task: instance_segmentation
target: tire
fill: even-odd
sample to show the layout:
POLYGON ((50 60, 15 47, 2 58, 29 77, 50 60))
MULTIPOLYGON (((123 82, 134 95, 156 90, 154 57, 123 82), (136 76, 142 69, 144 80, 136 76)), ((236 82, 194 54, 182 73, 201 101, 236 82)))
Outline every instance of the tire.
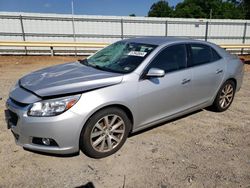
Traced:
POLYGON ((84 126, 81 132, 79 145, 82 152, 88 156, 92 158, 103 158, 113 154, 120 149, 126 140, 130 131, 132 126, 131 122, 124 111, 119 108, 112 107, 106 108, 97 112, 93 115, 90 118, 84 126))
POLYGON ((236 87, 236 86, 235 82, 231 80, 227 80, 222 86, 218 92, 214 101, 214 102, 212 106, 213 110, 217 111, 218 112, 222 112, 228 109, 232 103, 234 98, 236 87), (224 99, 224 103, 223 101, 224 99))

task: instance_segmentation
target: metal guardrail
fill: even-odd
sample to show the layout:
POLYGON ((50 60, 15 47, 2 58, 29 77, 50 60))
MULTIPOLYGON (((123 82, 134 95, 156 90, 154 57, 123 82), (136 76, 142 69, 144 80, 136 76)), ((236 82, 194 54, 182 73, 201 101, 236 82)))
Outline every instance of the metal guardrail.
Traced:
MULTIPOLYGON (((246 55, 250 54, 250 44, 221 44, 220 47, 221 47, 232 53, 235 53, 239 55, 239 54, 242 55, 246 55), (246 50, 247 49, 249 50, 246 50)), ((245 60, 243 61, 249 61, 249 58, 246 59, 246 57, 242 58, 245 60)))
POLYGON ((246 48, 250 48, 250 44, 221 44, 220 47, 227 49, 239 49, 246 48))
MULTIPOLYGON (((108 43, 94 43, 88 42, 90 43, 82 42, 57 42, 31 41, 0 41, 0 47, 4 47, 8 46, 11 47, 26 47, 24 48, 31 47, 49 47, 51 51, 51 54, 53 57, 54 53, 54 47, 66 47, 85 48, 90 48, 97 49, 102 48, 110 44, 108 43)), ((245 49, 250 49, 250 44, 221 44, 220 46, 225 49, 240 49, 241 51, 245 49)))
MULTIPOLYGON (((50 49, 51 56, 54 56, 54 47, 62 47, 60 48, 67 47, 83 48, 100 49, 108 45, 108 43, 92 43, 74 42, 53 42, 35 41, 0 41, 0 47, 25 47, 25 53, 27 56, 27 47, 49 47, 50 49)), ((76 55, 76 52, 75 53, 76 55)))
POLYGON ((34 41, 0 41, 0 46, 6 46, 23 47, 76 47, 93 48, 102 48, 108 45, 108 43, 91 43, 73 42, 46 42, 40 41, 42 42, 34 41))

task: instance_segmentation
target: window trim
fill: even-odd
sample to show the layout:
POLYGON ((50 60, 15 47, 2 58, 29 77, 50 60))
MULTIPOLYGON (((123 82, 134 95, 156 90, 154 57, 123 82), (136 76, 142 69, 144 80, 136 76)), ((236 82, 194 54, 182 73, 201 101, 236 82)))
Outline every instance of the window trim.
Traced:
POLYGON ((172 73, 184 70, 188 68, 189 68, 188 65, 188 49, 187 47, 188 43, 186 42, 182 42, 180 43, 176 43, 167 45, 161 48, 152 58, 144 68, 139 78, 139 80, 143 80, 147 77, 145 77, 147 73, 148 69, 150 65, 160 53, 169 47, 180 45, 184 45, 186 54, 186 58, 185 67, 181 69, 175 70, 170 72, 166 72, 166 74, 172 73))

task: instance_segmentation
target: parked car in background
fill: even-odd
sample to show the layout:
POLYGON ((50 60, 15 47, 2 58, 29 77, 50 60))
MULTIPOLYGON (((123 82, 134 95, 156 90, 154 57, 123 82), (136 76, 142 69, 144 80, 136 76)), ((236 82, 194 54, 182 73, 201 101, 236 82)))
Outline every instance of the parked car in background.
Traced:
POLYGON ((219 113, 229 108, 234 98, 235 92, 240 89, 243 77, 243 63, 236 57, 214 44, 202 41, 188 39, 167 37, 145 37, 121 40, 103 49, 86 59, 76 62, 58 65, 33 72, 20 79, 10 92, 9 98, 6 103, 6 118, 8 125, 15 137, 16 143, 29 150, 60 154, 67 154, 77 152, 81 150, 87 155, 94 158, 101 158, 111 155, 121 148, 129 134, 200 109, 211 106, 219 113))

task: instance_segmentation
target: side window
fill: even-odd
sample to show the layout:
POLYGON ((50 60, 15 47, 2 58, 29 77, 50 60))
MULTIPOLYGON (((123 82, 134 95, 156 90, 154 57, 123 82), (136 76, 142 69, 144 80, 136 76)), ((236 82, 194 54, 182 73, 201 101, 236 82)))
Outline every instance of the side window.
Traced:
POLYGON ((221 56, 212 48, 211 47, 213 59, 211 60, 213 61, 217 61, 221 59, 221 56))
POLYGON ((192 57, 191 66, 194 66, 203 64, 211 62, 213 59, 211 51, 211 48, 209 46, 201 44, 192 44, 190 45, 191 47, 191 51, 192 57))
POLYGON ((165 72, 170 72, 181 69, 186 68, 186 48, 184 44, 182 45, 176 45, 168 47, 162 51, 155 57, 153 61, 150 65, 149 68, 157 68, 165 70, 165 72))

